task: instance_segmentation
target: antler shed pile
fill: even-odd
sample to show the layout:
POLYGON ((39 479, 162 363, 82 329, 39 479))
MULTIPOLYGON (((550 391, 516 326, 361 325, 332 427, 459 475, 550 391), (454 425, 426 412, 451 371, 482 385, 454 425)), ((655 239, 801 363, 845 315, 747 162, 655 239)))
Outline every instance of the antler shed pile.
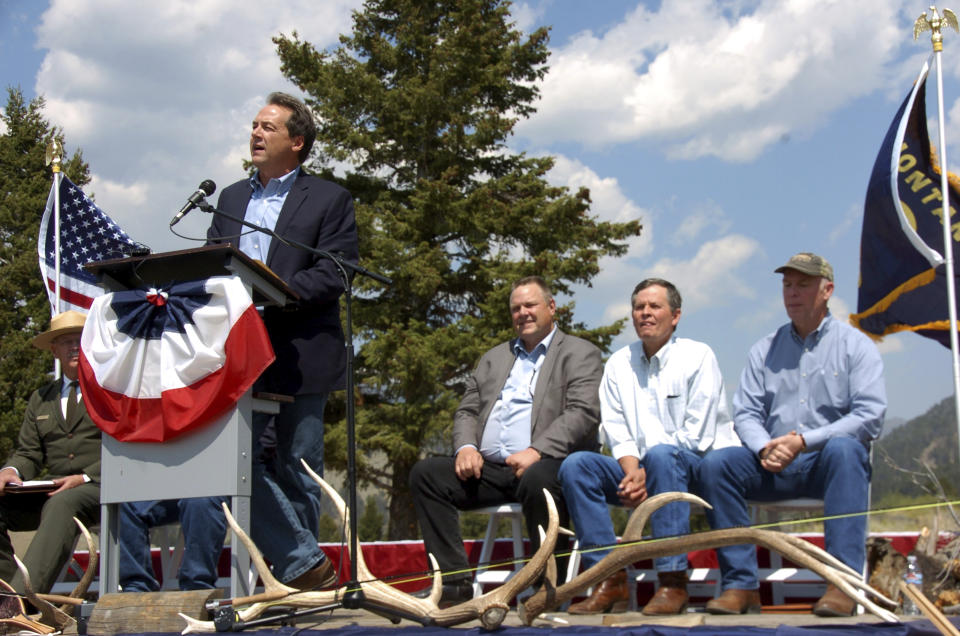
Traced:
MULTIPOLYGON (((559 530, 558 514, 552 497, 544 490, 549 512, 549 522, 539 549, 529 562, 503 585, 488 593, 452 607, 440 609, 441 579, 435 559, 429 555, 434 574, 430 597, 419 598, 401 591, 373 576, 366 565, 362 552, 351 556, 357 558, 357 571, 368 609, 375 612, 379 609, 412 619, 425 625, 452 626, 478 619, 486 630, 497 629, 506 618, 511 600, 537 580, 543 580, 540 590, 519 607, 522 620, 529 625, 542 613, 558 607, 628 564, 640 560, 741 543, 753 543, 778 552, 801 566, 814 571, 885 621, 898 621, 897 617, 885 607, 892 608, 897 605, 863 583, 859 575, 823 550, 803 540, 785 533, 751 528, 730 528, 661 540, 641 541, 642 530, 653 511, 673 501, 686 501, 708 506, 701 498, 685 493, 667 493, 651 497, 633 512, 623 536, 623 544, 594 566, 560 587, 556 587, 556 564, 552 554, 559 530)), ((284 585, 274 578, 253 541, 241 530, 224 505, 228 521, 248 550, 264 585, 262 600, 236 612, 236 620, 242 622, 252 621, 274 606, 312 608, 337 604, 349 590, 345 587, 322 591, 300 591, 284 585)), ((334 502, 345 528, 350 529, 349 513, 342 498, 305 463, 304 468, 334 502)), ((217 631, 213 621, 201 621, 180 614, 188 624, 182 634, 217 631)))

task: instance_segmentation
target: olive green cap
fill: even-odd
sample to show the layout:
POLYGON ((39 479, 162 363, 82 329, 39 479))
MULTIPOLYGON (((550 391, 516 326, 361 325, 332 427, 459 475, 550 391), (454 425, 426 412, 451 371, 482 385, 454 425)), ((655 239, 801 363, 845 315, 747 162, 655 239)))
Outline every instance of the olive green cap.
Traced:
POLYGON ((788 269, 792 269, 808 275, 822 277, 832 282, 834 280, 833 269, 829 262, 820 256, 809 252, 802 252, 792 256, 786 264, 776 269, 774 273, 782 273, 788 269))

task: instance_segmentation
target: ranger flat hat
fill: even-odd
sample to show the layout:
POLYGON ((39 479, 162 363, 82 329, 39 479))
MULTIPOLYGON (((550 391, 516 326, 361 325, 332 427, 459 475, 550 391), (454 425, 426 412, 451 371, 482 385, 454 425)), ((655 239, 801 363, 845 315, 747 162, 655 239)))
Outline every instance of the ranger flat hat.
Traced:
POLYGON ((68 310, 57 315, 52 318, 50 324, 50 328, 46 331, 41 333, 34 338, 32 342, 37 347, 44 350, 49 350, 54 339, 62 335, 82 332, 84 325, 86 316, 82 313, 74 310, 68 310))
POLYGON ((807 252, 803 252, 793 255, 786 264, 776 269, 774 273, 782 273, 788 269, 793 269, 808 275, 822 277, 832 282, 834 278, 833 273, 833 268, 827 260, 815 254, 807 252))

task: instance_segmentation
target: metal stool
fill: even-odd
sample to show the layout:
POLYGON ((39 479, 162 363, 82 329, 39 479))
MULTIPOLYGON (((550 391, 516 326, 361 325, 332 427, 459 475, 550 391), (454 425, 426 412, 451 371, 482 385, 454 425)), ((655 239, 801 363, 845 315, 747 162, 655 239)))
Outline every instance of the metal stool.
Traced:
POLYGON ((508 503, 497 506, 493 506, 471 510, 471 512, 490 515, 482 545, 479 560, 481 567, 489 563, 492 557, 499 521, 503 518, 509 519, 511 523, 512 540, 514 564, 513 570, 497 570, 489 568, 478 569, 475 573, 473 583, 474 597, 482 595, 484 584, 502 584, 523 566, 524 552, 522 528, 522 511, 520 503, 508 503))

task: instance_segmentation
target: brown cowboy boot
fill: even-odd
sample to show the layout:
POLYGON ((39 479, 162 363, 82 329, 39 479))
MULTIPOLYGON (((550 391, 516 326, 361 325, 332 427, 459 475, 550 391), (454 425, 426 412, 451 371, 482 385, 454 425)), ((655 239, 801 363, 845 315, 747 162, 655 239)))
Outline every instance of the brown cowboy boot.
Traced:
POLYGON ((292 580, 284 584, 299 590, 308 591, 332 587, 338 582, 338 573, 327 557, 315 567, 301 574, 292 580))
POLYGON ((761 613, 761 602, 759 590, 726 589, 720 596, 706 603, 706 611, 711 614, 732 615, 761 613))
POLYGON ((687 572, 685 570, 672 572, 658 572, 659 587, 656 593, 644 607, 642 611, 644 615, 653 616, 674 615, 682 613, 687 609, 689 597, 687 590, 687 572))
POLYGON ((852 615, 856 612, 857 603, 851 598, 833 584, 828 584, 824 595, 817 601, 812 610, 813 614, 823 617, 843 617, 852 615))
POLYGON ((621 613, 626 611, 629 601, 629 591, 627 583, 625 570, 620 570, 595 587, 591 596, 582 601, 569 606, 567 612, 571 614, 580 614, 621 613))

